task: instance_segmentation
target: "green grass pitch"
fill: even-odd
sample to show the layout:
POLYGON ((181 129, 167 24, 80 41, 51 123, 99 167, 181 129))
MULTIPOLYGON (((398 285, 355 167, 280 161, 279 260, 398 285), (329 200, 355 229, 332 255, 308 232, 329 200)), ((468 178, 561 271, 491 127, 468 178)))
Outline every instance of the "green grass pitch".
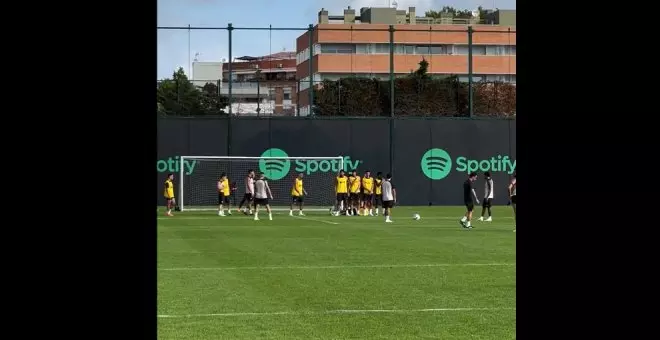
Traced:
POLYGON ((310 212, 303 218, 288 216, 288 211, 277 211, 272 222, 263 211, 258 222, 243 214, 220 218, 215 212, 182 212, 168 218, 158 211, 158 331, 160 340, 266 339, 515 339, 516 307, 516 235, 510 206, 493 207, 494 222, 473 222, 474 229, 464 230, 457 221, 464 212, 464 207, 398 207, 394 209, 393 223, 384 223, 383 217, 330 216, 327 212, 310 212), (411 218, 417 212, 423 217, 417 222, 411 218))

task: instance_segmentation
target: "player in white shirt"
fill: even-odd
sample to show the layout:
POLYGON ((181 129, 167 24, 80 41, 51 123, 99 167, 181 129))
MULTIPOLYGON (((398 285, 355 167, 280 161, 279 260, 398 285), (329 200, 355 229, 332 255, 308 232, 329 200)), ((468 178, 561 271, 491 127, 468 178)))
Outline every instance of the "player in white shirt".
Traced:
POLYGON ((492 221, 492 215, 491 211, 492 201, 494 197, 494 183, 489 172, 485 172, 484 177, 485 175, 484 195, 482 208, 481 217, 477 220, 484 221, 484 217, 486 209, 488 213, 488 217, 485 221, 490 222, 492 221))
POLYGON ((242 212, 245 214, 252 214, 252 203, 254 196, 254 180, 255 174, 254 170, 249 170, 247 175, 245 179, 245 191, 244 196, 237 208, 238 212, 242 212), (245 208, 242 210, 244 204, 246 204, 245 208))
POLYGON ((254 182, 254 219, 255 221, 259 220, 258 215, 259 210, 259 206, 265 206, 266 210, 269 215, 269 219, 272 220, 272 212, 269 203, 268 199, 273 199, 273 197, 270 189, 263 173, 259 175, 259 179, 254 182))
POLYGON ((385 182, 384 180, 381 185, 383 205, 384 215, 386 217, 385 222, 389 223, 393 222, 391 219, 392 208, 393 208, 396 202, 396 190, 394 186, 391 181, 392 179, 392 175, 388 173, 386 176, 385 182))

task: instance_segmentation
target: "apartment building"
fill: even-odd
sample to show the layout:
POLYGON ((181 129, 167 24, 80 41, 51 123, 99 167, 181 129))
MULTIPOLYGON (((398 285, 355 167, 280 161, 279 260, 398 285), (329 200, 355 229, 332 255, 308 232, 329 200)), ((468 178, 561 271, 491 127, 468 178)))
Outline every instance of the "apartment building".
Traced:
POLYGON ((330 15, 323 9, 319 12, 318 23, 312 33, 313 54, 311 75, 309 66, 310 52, 310 40, 308 31, 298 37, 296 43, 296 73, 300 83, 298 95, 301 115, 309 115, 309 81, 311 77, 315 85, 325 80, 333 80, 353 76, 384 79, 389 79, 390 65, 388 27, 394 24, 394 73, 398 76, 405 76, 418 68, 419 62, 423 59, 429 62, 429 72, 436 75, 458 75, 461 80, 467 80, 468 68, 468 27, 472 26, 473 81, 502 81, 515 83, 516 67, 516 43, 515 10, 500 10, 487 12, 484 18, 456 19, 448 13, 440 18, 417 17, 415 7, 410 7, 407 11, 394 8, 361 8, 359 14, 349 7, 341 16, 330 15))
MULTIPOLYGON (((295 115, 297 104, 297 85, 295 52, 281 52, 258 57, 245 56, 234 59, 232 63, 232 114, 257 114, 257 108, 261 109, 259 114, 270 115, 295 115)), ((222 95, 228 96, 229 92, 228 83, 230 78, 228 62, 222 65, 222 86, 220 90, 222 95)))
POLYGON ((201 62, 195 60, 192 64, 192 78, 190 79, 196 87, 201 88, 208 83, 217 84, 220 79, 222 79, 222 62, 201 62))

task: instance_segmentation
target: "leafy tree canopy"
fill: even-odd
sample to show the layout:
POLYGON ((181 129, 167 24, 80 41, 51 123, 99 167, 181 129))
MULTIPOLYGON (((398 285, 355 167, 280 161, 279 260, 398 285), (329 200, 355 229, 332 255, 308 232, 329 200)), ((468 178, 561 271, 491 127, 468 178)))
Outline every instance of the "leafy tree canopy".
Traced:
POLYGON ((228 99, 220 95, 216 84, 212 83, 207 83, 200 89, 190 82, 183 69, 184 68, 180 68, 173 73, 171 78, 164 79, 159 82, 157 88, 157 111, 159 115, 195 116, 202 115, 212 115, 225 114, 224 110, 228 105, 228 99))
MULTIPOLYGON (((428 17, 437 18, 435 19, 441 18, 443 14, 452 14, 454 18, 465 19, 469 19, 473 18, 472 10, 458 10, 453 7, 449 6, 443 6, 441 10, 437 11, 431 10, 425 12, 425 16, 428 17)), ((483 19, 485 16, 485 10, 480 6, 478 7, 479 17, 483 19)))

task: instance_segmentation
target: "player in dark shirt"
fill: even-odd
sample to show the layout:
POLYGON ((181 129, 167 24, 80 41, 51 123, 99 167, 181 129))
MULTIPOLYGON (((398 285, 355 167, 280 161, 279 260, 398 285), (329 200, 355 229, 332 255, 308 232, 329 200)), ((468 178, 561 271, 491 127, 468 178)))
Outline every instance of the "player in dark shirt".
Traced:
POLYGON ((473 184, 477 178, 477 172, 471 172, 463 185, 463 191, 464 201, 467 211, 463 217, 460 221, 460 224, 465 228, 472 228, 471 223, 472 216, 472 212, 474 208, 474 204, 480 204, 476 194, 473 184))

